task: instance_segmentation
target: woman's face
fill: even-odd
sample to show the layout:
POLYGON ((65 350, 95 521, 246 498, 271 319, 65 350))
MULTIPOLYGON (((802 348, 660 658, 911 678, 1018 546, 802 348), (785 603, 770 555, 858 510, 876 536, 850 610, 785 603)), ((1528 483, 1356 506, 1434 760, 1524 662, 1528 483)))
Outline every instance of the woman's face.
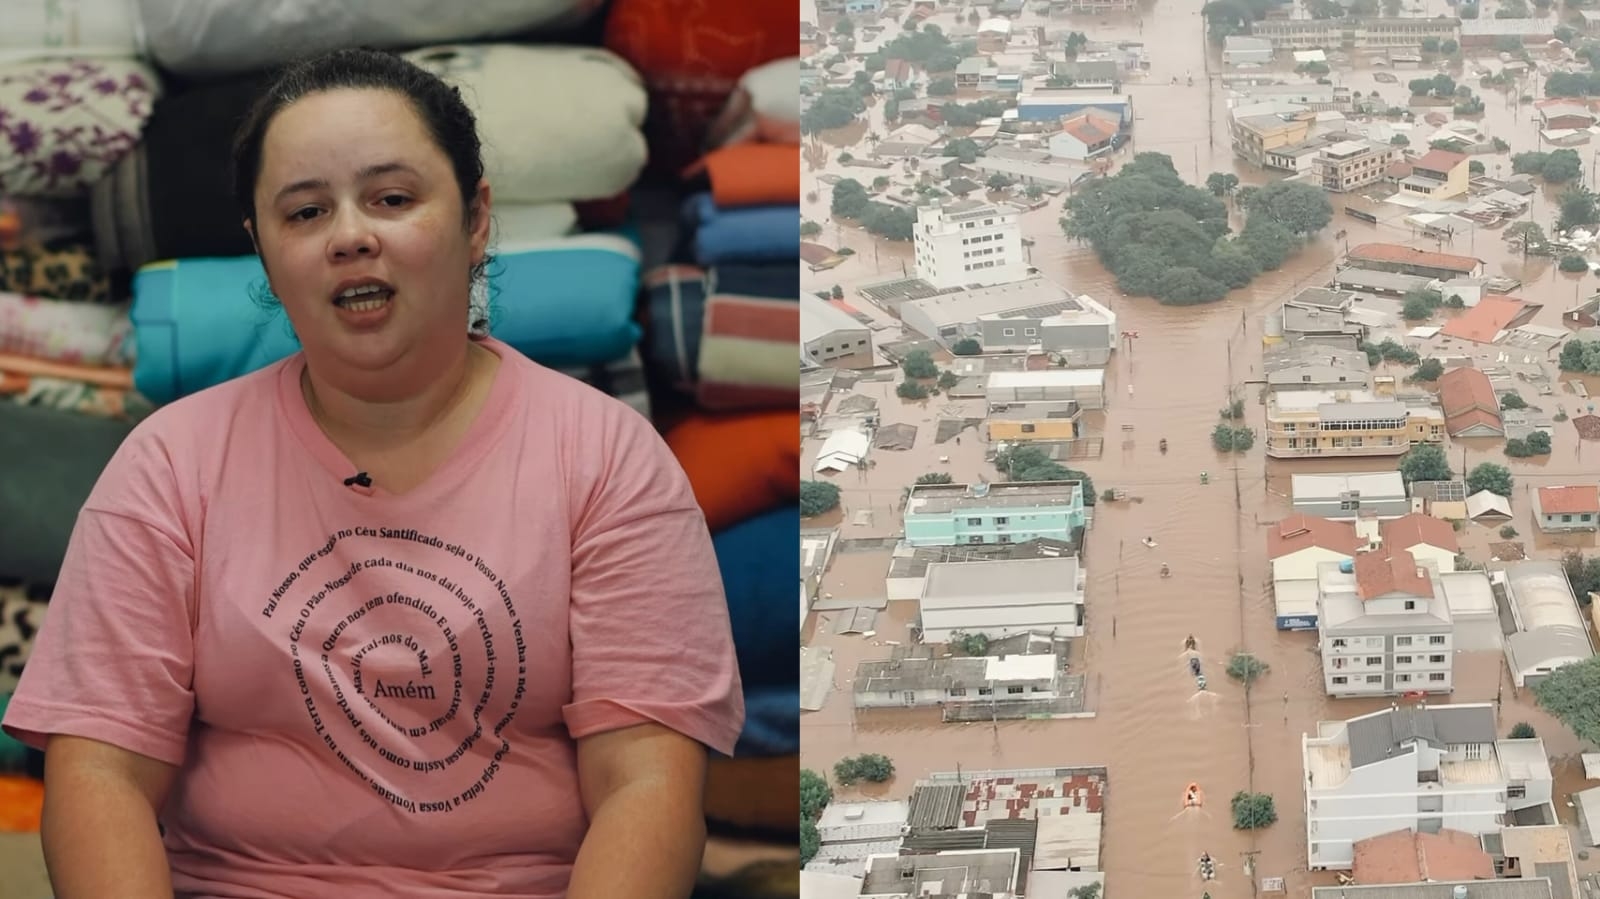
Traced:
POLYGON ((276 114, 264 136, 260 174, 255 187, 256 225, 253 232, 274 293, 282 302, 310 361, 326 378, 366 384, 363 392, 384 391, 383 373, 427 368, 433 359, 444 365, 462 350, 466 338, 471 266, 483 259, 488 238, 489 198, 487 183, 480 183, 469 228, 452 168, 407 99, 391 91, 342 89, 308 95, 276 114))

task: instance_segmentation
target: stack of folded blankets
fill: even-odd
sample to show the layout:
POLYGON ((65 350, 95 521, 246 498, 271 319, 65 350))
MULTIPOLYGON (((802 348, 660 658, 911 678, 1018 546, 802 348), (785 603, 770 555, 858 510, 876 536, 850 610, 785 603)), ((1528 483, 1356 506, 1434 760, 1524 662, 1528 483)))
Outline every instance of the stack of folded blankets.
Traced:
MULTIPOLYGON (((458 86, 478 116, 496 215, 488 301, 491 333, 534 359, 588 381, 655 418, 688 470, 714 532, 752 714, 738 753, 762 765, 758 790, 747 767, 712 780, 760 806, 759 793, 773 789, 792 808, 798 733, 792 570, 796 564, 794 385, 797 327, 762 323, 763 343, 784 343, 787 384, 760 352, 742 362, 730 345, 718 414, 666 417, 653 409, 641 348, 641 223, 629 200, 648 162, 681 173, 686 145, 647 108, 663 96, 628 51, 651 46, 636 40, 608 49, 581 35, 559 45, 546 42, 563 27, 585 22, 618 34, 607 22, 652 6, 679 23, 675 0, 614 0, 606 21, 594 18, 603 0, 482 0, 447 12, 432 0, 354 0, 336 5, 286 4, 264 19, 255 0, 8 0, 0 43, 0 200, 23 198, 14 210, 0 202, 0 394, 0 523, 0 705, 13 687, 45 609, 78 510, 107 461, 145 411, 265 366, 298 350, 286 318, 254 300, 266 279, 232 202, 229 140, 275 65, 304 54, 359 45, 392 48, 458 86), (59 213, 71 226, 43 228, 59 213)), ((754 46, 710 54, 736 68, 720 80, 700 80, 695 158, 716 115, 727 108, 728 129, 684 191, 691 261, 731 279, 736 295, 794 305, 798 139, 771 141, 733 111, 772 86, 750 71, 794 50, 794 25, 775 8, 764 16, 789 28, 757 32, 754 46)), ((708 47, 670 29, 654 34, 656 59, 707 59, 708 47)), ((706 13, 692 31, 725 27, 740 3, 692 3, 706 13)), ((747 803, 720 816, 729 823, 765 826, 747 803)), ((0 741, 0 772, 18 748, 0 741)), ((791 829, 795 814, 775 816, 791 829)))

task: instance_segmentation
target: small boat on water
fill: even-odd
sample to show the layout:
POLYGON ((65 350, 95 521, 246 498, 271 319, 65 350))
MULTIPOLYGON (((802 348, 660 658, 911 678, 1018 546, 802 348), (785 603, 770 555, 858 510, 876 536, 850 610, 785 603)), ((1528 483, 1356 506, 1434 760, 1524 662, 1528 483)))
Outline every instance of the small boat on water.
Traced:
POLYGON ((1203 806, 1203 792, 1198 784, 1190 782, 1187 786, 1184 796, 1183 804, 1184 808, 1198 808, 1203 806))

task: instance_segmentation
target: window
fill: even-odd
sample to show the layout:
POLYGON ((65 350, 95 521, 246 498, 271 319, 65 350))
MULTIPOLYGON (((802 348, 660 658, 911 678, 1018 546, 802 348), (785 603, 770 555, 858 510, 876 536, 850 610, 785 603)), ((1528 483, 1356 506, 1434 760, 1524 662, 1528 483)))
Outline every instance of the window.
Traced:
POLYGON ((1001 534, 1003 535, 998 535, 997 542, 1001 544, 1009 544, 1013 541, 1011 535, 1001 534))
POLYGON ((993 692, 991 688, 978 688, 978 696, 990 696, 993 692))
POLYGON ((995 525, 1004 525, 1008 524, 1008 517, 1004 516, 997 516, 994 520, 995 525))
POLYGON ((968 694, 966 688, 958 687, 949 689, 948 694, 952 697, 964 697, 968 694))
POLYGON ((1562 523, 1569 523, 1573 520, 1573 516, 1569 514, 1562 515, 1562 523))
POLYGON ((1412 645, 1412 637, 1408 636, 1400 636, 1395 639, 1396 646, 1404 646, 1408 647, 1412 645))
POLYGON ((1024 328, 1024 336, 1037 336, 1037 329, 1030 327, 1028 328, 1024 328))
POLYGON ((1429 663, 1434 664, 1441 664, 1445 662, 1446 656, 1442 654, 1433 654, 1428 657, 1429 663))
POLYGON ((1015 328, 1002 328, 1002 336, 1010 337, 1016 335, 1015 328))
POLYGON ((1429 674, 1429 682, 1444 682, 1446 678, 1446 674, 1439 672, 1434 672, 1429 674))
POLYGON ((1508 799, 1521 799, 1526 797, 1526 785, 1515 784, 1508 785, 1506 793, 1508 799))
POLYGON ((1409 683, 1411 680, 1411 675, 1407 674, 1396 674, 1396 683, 1409 683))
POLYGON ((1404 609, 1409 611, 1416 609, 1416 602, 1413 600, 1405 600, 1403 606, 1404 604, 1404 609))
POLYGON ((967 524, 970 526, 982 526, 982 519, 977 517, 969 517, 967 520, 967 524))
POLYGON ((1446 644, 1446 637, 1442 635, 1433 635, 1429 637, 1429 645, 1438 646, 1442 646, 1446 644))
POLYGON ((1023 423, 1020 427, 1021 433, 1035 433, 1037 427, 1032 423, 1023 423))
POLYGON ((1366 657, 1366 664, 1369 666, 1381 666, 1383 661, 1382 657, 1373 656, 1373 657, 1366 657))
POLYGON ((1395 661, 1397 665, 1411 664, 1413 657, 1409 655, 1401 655, 1396 657, 1395 661))
POLYGON ((968 543, 971 545, 979 545, 983 544, 984 540, 983 536, 979 535, 974 535, 968 537, 968 543))
POLYGON ((1332 646, 1337 649, 1346 647, 1346 640, 1343 638, 1335 638, 1332 642, 1332 646))
POLYGON ((1019 686, 1008 686, 1007 691, 1008 695, 1020 695, 1026 692, 1025 687, 1019 686))
POLYGON ((1348 682, 1348 678, 1344 676, 1336 676, 1332 678, 1332 683, 1335 685, 1343 685, 1348 682))
POLYGON ((1366 683, 1371 684, 1382 684, 1382 675, 1366 675, 1366 683))

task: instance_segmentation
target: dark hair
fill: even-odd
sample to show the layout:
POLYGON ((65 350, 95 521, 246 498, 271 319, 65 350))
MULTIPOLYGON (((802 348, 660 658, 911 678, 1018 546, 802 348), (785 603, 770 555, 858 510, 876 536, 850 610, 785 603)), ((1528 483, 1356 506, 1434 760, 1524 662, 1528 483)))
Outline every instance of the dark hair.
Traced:
MULTIPOLYGON (((368 48, 340 49, 290 64, 281 71, 252 106, 235 135, 233 150, 235 199, 246 220, 254 227, 256 220, 254 195, 261 168, 264 137, 275 116, 309 94, 343 89, 370 89, 391 91, 407 99, 438 148, 449 159, 461 196, 465 221, 470 222, 478 183, 485 173, 475 116, 456 87, 396 54, 368 48)), ((473 332, 487 331, 487 309, 474 309, 473 332)), ((486 277, 488 256, 469 273, 473 282, 486 277)))

